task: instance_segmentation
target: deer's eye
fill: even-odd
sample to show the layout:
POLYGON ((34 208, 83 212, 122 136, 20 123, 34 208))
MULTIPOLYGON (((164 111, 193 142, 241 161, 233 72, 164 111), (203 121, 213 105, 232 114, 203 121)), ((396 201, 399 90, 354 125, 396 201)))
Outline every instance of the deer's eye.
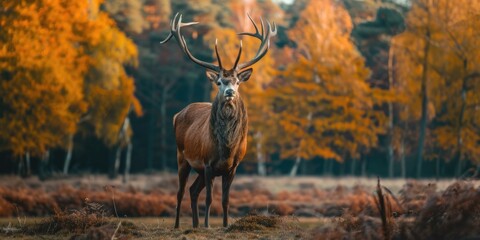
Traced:
POLYGON ((218 81, 217 84, 217 86, 220 86, 221 85, 221 81, 218 81))

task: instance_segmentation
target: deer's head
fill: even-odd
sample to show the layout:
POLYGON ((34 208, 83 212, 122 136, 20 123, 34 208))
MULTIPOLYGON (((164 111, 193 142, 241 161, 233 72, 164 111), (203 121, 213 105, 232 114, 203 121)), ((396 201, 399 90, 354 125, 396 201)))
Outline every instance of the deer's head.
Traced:
POLYGON ((242 32, 237 35, 247 35, 261 40, 261 43, 256 55, 253 59, 244 63, 239 63, 242 51, 242 43, 240 40, 240 47, 233 68, 229 69, 223 68, 220 57, 218 52, 217 41, 215 43, 215 50, 218 62, 218 65, 208 63, 198 59, 192 55, 187 46, 185 39, 181 33, 181 27, 197 24, 198 22, 182 23, 182 16, 177 13, 171 23, 171 31, 167 38, 160 43, 162 44, 175 37, 180 47, 189 58, 193 62, 207 69, 206 72, 207 77, 210 81, 218 86, 218 90, 217 97, 222 101, 230 102, 239 96, 238 91, 239 86, 242 82, 246 82, 250 77, 254 69, 248 68, 259 61, 268 51, 270 43, 270 38, 276 35, 277 31, 275 23, 273 23, 273 26, 266 20, 266 26, 261 18, 261 34, 259 31, 258 27, 249 14, 248 16, 255 28, 255 33, 242 32))

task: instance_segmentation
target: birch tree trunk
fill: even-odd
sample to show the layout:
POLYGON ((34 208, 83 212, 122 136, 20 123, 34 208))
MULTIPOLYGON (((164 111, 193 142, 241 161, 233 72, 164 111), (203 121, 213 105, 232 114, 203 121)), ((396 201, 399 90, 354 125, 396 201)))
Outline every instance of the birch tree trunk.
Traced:
POLYGON ((267 175, 266 170, 266 164, 265 157, 263 153, 262 138, 262 133, 261 131, 257 131, 256 135, 255 133, 256 143, 256 149, 257 163, 258 175, 261 176, 265 176, 267 175))
POLYGON ((130 140, 127 146, 127 150, 125 162, 125 166, 123 178, 123 183, 128 183, 129 179, 129 175, 131 164, 131 155, 133 146, 132 145, 131 141, 130 140))
POLYGON ((120 166, 121 155, 122 149, 122 141, 128 144, 129 142, 128 130, 130 126, 130 123, 128 115, 125 118, 124 122, 118 136, 117 148, 113 167, 113 171, 111 177, 115 179, 118 175, 120 166))
POLYGON ((301 158, 299 154, 296 157, 295 162, 290 172, 290 177, 295 177, 297 175, 298 169, 302 159, 301 158))
POLYGON ((64 175, 68 175, 69 168, 71 161, 73 149, 73 144, 74 135, 70 133, 68 141, 68 145, 67 154, 64 163, 63 173, 64 175))
MULTIPOLYGON (((296 157, 295 162, 290 172, 290 176, 293 177, 297 175, 298 169, 302 160, 301 156, 300 156, 302 149, 302 144, 304 140, 303 137, 301 140, 300 138, 299 144, 297 149, 297 153, 296 157)), ((310 127, 312 119, 312 112, 309 112, 307 116, 308 123, 307 124, 307 129, 310 127)))
POLYGON ((114 164, 113 169, 112 178, 116 178, 118 174, 120 165, 121 155, 121 151, 122 149, 121 144, 118 144, 115 156, 114 164))

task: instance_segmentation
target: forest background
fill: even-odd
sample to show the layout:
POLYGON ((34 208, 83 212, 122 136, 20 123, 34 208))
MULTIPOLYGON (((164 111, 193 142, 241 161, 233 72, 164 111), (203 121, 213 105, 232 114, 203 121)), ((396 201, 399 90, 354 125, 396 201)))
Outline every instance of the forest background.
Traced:
MULTIPOLYGON (((101 0, 78 1, 56 0, 20 0, 0 2, 0 170, 2 174, 37 175, 42 179, 69 173, 108 173, 111 178, 120 173, 176 172, 176 149, 172 127, 172 116, 191 102, 210 101, 216 90, 205 77, 205 70, 189 62, 175 43, 158 44, 168 33, 172 16, 177 12, 182 13, 185 21, 199 21, 198 25, 183 28, 183 32, 194 55, 203 60, 215 62, 213 49, 216 38, 219 42, 220 52, 226 64, 230 65, 237 51, 240 37, 235 33, 253 30, 246 14, 250 13, 258 23, 260 16, 277 24, 278 32, 269 52, 254 68, 253 77, 240 89, 250 115, 248 154, 239 169, 240 174, 277 175, 303 175, 409 177, 455 177, 479 175, 480 165, 480 2, 473 0, 418 0, 404 1, 382 0, 298 0, 288 3, 265 0, 223 1, 217 0, 101 0)), ((244 59, 252 58, 258 46, 258 41, 243 37, 244 59)))

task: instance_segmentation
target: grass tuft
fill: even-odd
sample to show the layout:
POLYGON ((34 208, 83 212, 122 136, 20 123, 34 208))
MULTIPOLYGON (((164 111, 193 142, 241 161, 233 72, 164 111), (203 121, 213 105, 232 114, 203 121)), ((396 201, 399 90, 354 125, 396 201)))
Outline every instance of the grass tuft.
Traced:
POLYGON ((282 221, 279 216, 268 216, 251 214, 241 218, 235 222, 226 229, 227 232, 233 232, 254 231, 263 230, 277 228, 282 221))
POLYGON ((26 230, 34 234, 38 233, 45 234, 53 234, 61 231, 65 231, 75 233, 85 233, 88 229, 96 227, 100 227, 106 225, 110 222, 106 212, 103 206, 97 203, 89 202, 87 198, 85 201, 85 207, 79 210, 73 210, 68 213, 64 211, 56 210, 55 214, 48 218, 35 225, 31 228, 26 230))

